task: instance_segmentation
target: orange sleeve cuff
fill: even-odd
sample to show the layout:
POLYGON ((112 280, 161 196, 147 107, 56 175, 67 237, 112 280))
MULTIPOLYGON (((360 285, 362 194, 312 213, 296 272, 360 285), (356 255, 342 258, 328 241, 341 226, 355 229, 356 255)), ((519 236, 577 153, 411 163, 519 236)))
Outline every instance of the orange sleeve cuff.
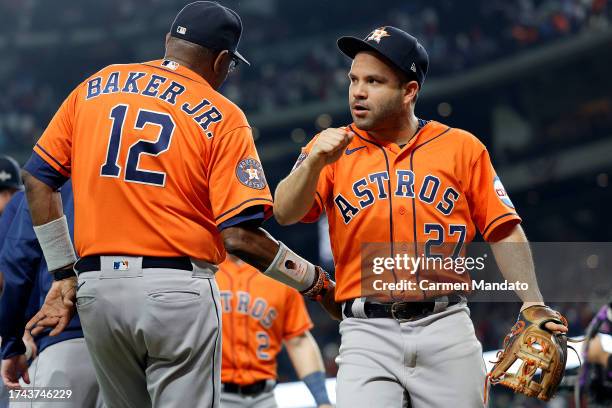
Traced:
POLYGON ((299 336, 305 333, 314 327, 314 325, 311 321, 304 326, 298 330, 288 333, 284 335, 283 340, 286 341, 299 336))
POLYGON ((489 241, 490 237, 495 235, 494 232, 499 228, 503 226, 508 227, 513 226, 519 224, 522 220, 517 213, 507 213, 501 215, 489 222, 489 223, 485 228, 482 233, 483 237, 485 241, 489 241))
POLYGON ((317 190, 315 196, 315 200, 311 208, 308 212, 299 222, 306 223, 313 223, 318 221, 324 208, 323 202, 320 195, 317 190))

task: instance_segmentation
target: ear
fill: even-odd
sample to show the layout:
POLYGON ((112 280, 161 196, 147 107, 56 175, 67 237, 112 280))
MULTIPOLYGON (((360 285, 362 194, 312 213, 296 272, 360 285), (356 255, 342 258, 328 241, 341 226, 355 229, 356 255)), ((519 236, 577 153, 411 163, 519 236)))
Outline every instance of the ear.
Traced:
POLYGON ((409 103, 416 100, 416 98, 420 88, 417 81, 409 81, 403 85, 404 91, 404 101, 405 103, 409 103))
POLYGON ((219 52, 213 63, 213 71, 217 74, 222 73, 224 69, 227 69, 227 65, 229 65, 228 61, 229 57, 229 52, 228 50, 224 50, 220 52, 219 52))
POLYGON ((166 32, 165 41, 165 47, 167 48, 171 37, 170 32, 168 32, 167 34, 166 32))

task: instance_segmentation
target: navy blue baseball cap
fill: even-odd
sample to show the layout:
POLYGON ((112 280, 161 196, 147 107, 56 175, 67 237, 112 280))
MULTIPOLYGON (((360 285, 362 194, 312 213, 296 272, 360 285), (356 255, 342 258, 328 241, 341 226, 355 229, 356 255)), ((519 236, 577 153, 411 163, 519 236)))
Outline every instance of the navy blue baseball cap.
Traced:
POLYGON ((214 1, 197 1, 186 5, 177 15, 171 27, 170 36, 188 41, 213 50, 227 50, 234 56, 248 65, 250 64, 237 50, 243 27, 242 22, 238 14, 234 11, 214 1))
POLYGON ((420 44, 416 38, 407 33, 402 30, 392 26, 385 26, 376 29, 369 33, 363 40, 355 37, 345 36, 338 39, 337 44, 340 50, 349 57, 353 59, 357 53, 364 51, 373 51, 383 56, 410 78, 414 78, 422 88, 428 69, 429 63, 429 57, 424 47, 420 44))
POLYGON ((8 156, 0 156, 0 188, 10 188, 19 190, 23 189, 23 185, 20 174, 20 168, 17 162, 12 158, 8 156))

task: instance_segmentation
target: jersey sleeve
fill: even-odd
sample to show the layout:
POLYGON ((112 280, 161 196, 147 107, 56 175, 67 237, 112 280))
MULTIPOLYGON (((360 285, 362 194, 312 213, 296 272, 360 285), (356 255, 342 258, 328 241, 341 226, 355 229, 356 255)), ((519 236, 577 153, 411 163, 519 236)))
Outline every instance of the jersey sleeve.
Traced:
POLYGON ((312 328, 313 324, 308 313, 304 300, 297 290, 288 287, 287 292, 286 306, 283 334, 283 340, 287 340, 303 334, 312 328))
POLYGON ((472 219, 478 229, 483 237, 487 241, 492 237, 495 230, 502 226, 507 227, 521 223, 521 220, 500 179, 497 175, 492 164, 487 150, 483 149, 477 157, 471 168, 470 174, 467 176, 470 181, 467 196, 472 219))
POLYGON ((255 206, 263 206, 265 218, 269 218, 272 214, 272 199, 268 184, 255 147, 250 127, 246 126, 241 126, 219 137, 213 144, 212 152, 208 170, 208 178, 211 204, 217 227, 249 208, 255 206))
POLYGON ((34 147, 34 152, 49 165, 63 176, 69 178, 71 174, 71 170, 72 156, 71 158, 73 129, 77 102, 78 88, 76 88, 61 105, 44 132, 34 147))
MULTIPOLYGON (((325 204, 332 189, 333 183, 333 170, 331 164, 323 168, 319 178, 315 195, 315 200, 310 210, 300 221, 304 223, 312 223, 318 221, 325 208, 325 204)), ((307 158, 318 135, 317 135, 303 148, 292 170, 293 171, 300 166, 303 161, 307 158)))

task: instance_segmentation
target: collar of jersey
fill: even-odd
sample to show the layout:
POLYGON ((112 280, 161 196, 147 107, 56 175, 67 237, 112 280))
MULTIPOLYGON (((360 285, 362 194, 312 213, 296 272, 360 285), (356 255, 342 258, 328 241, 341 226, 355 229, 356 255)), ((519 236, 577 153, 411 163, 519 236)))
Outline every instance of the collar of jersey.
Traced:
POLYGON ((438 131, 443 125, 433 120, 426 123, 406 145, 402 147, 393 142, 379 140, 372 136, 366 131, 360 129, 353 123, 348 127, 351 129, 357 134, 359 138, 363 140, 368 144, 370 143, 384 148, 396 154, 400 154, 402 152, 410 150, 416 146, 426 142, 440 133, 438 131))
POLYGON ((205 85, 211 87, 209 83, 201 76, 196 73, 190 69, 178 63, 177 62, 178 66, 175 70, 162 66, 162 62, 167 59, 160 59, 142 63, 145 65, 150 66, 167 72, 176 74, 194 81, 205 85))

